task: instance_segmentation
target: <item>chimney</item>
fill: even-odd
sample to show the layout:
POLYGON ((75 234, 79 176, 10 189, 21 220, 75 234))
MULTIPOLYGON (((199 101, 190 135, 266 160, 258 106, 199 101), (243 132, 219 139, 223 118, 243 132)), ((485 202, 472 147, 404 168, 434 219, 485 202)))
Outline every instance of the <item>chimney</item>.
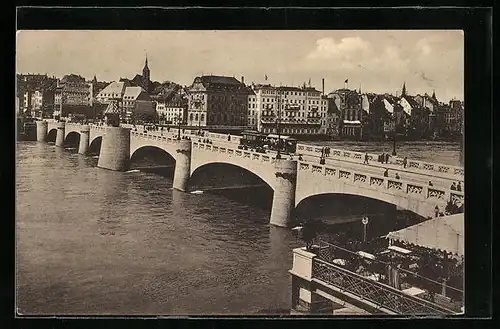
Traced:
POLYGON ((241 76, 241 83, 244 84, 244 76, 241 76))
POLYGON ((322 78, 322 95, 324 96, 325 95, 324 90, 324 80, 326 79, 322 78))

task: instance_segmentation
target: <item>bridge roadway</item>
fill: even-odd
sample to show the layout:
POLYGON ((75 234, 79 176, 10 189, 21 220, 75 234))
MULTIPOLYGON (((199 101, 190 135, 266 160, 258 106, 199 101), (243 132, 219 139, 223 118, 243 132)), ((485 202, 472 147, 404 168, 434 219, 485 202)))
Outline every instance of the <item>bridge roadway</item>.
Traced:
MULTIPOLYGON (((379 174, 383 175, 385 169, 389 169, 389 176, 394 177, 397 172, 402 180, 413 180, 423 184, 428 184, 430 180, 435 187, 449 188, 453 182, 460 182, 464 189, 463 169, 456 167, 448 166, 440 164, 432 164, 436 167, 451 167, 455 169, 459 169, 460 174, 455 174, 451 172, 447 172, 425 169, 421 166, 417 168, 408 166, 404 168, 399 158, 392 157, 389 163, 382 163, 372 160, 377 156, 373 154, 369 154, 370 158, 368 165, 363 164, 364 156, 360 158, 333 156, 332 154, 325 158, 325 164, 342 167, 348 169, 353 167, 360 170, 362 165, 364 170, 373 174, 379 174)), ((214 145, 219 145, 236 148, 239 144, 241 136, 231 135, 231 139, 229 142, 226 134, 211 133, 205 132, 205 136, 200 136, 190 131, 180 135, 189 137, 194 141, 201 141, 208 138, 214 145)), ((313 163, 319 163, 321 157, 316 153, 306 153, 301 155, 303 160, 313 163)), ((160 136, 170 136, 175 137, 178 129, 174 128, 168 132, 164 130, 163 132, 157 131, 148 131, 148 133, 160 136)), ((267 153, 275 156, 276 152, 268 149, 267 153)), ((418 163, 415 159, 408 162, 418 163)), ((142 125, 137 131, 143 130, 142 125)), ((362 152, 355 152, 359 156, 362 152)), ((300 145, 299 146, 306 147, 306 145, 300 145)))
MULTIPOLYGON (((333 159, 329 159, 325 165, 320 165, 318 159, 308 153, 302 156, 306 158, 299 162, 296 157, 288 155, 280 159, 272 152, 266 154, 238 149, 240 136, 234 136, 228 141, 228 135, 209 133, 204 136, 198 136, 187 131, 184 136, 189 136, 192 140, 177 140, 176 130, 168 133, 159 131, 148 133, 131 131, 131 128, 72 124, 60 122, 47 123, 39 121, 37 125, 37 141, 44 141, 51 131, 56 130, 56 146, 63 146, 69 134, 75 133, 80 135, 79 153, 86 154, 90 145, 98 138, 102 138, 98 167, 119 171, 128 170, 130 161, 135 152, 141 148, 153 146, 162 149, 175 159, 174 179, 173 187, 182 191, 188 191, 188 181, 197 169, 216 163, 225 163, 238 166, 260 177, 274 192, 270 223, 279 226, 287 226, 292 223, 294 210, 302 200, 320 194, 348 194, 377 199, 414 212, 424 217, 434 216, 436 206, 441 212, 448 201, 459 204, 464 202, 463 192, 451 191, 445 181, 432 187, 427 186, 430 176, 440 172, 428 167, 428 176, 419 172, 411 172, 416 168, 408 168, 399 181, 391 177, 384 177, 380 167, 333 159), (209 139, 212 143, 203 143, 204 139, 209 139)), ((432 181, 437 183, 437 179, 433 176, 432 181)), ((346 151, 352 159, 351 152, 346 151)))
MULTIPOLYGON (((419 168, 410 167, 404 168, 401 164, 397 164, 395 161, 385 164, 370 160, 368 164, 363 164, 362 160, 350 158, 330 157, 325 157, 325 164, 348 169, 352 169, 364 171, 370 174, 377 175, 383 175, 385 169, 389 169, 389 177, 394 178, 397 172, 401 180, 408 180, 417 182, 420 184, 428 185, 429 181, 436 187, 449 189, 453 183, 460 182, 463 190, 465 188, 464 183, 463 176, 444 172, 431 171, 419 168)), ((239 144, 239 140, 240 136, 231 136, 231 141, 227 141, 227 135, 221 134, 216 134, 224 136, 221 138, 207 138, 215 145, 236 148, 239 144)), ((321 157, 314 155, 302 155, 302 160, 312 163, 319 163, 321 157)), ((167 136, 176 137, 177 130, 168 132, 152 131, 147 133, 159 136, 167 136)), ((203 141, 206 137, 190 133, 186 133, 181 136, 188 136, 194 141, 203 141)), ((275 157, 277 152, 269 150, 266 153, 275 157)), ((283 155, 283 157, 290 159, 290 155, 283 155)), ((297 159, 297 155, 292 155, 291 157, 297 159)))

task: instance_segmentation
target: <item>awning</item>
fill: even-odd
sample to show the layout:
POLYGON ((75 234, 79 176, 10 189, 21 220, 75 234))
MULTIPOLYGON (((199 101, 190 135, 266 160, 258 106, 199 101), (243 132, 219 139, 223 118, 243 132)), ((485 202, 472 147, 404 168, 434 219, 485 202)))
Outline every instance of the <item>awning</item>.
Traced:
POLYGON ((391 232, 385 237, 391 240, 397 240, 431 249, 444 251, 462 256, 464 255, 464 213, 441 217, 437 217, 395 232, 391 232))
POLYGON ((358 120, 350 121, 352 120, 343 120, 343 123, 346 124, 360 124, 362 123, 358 120))

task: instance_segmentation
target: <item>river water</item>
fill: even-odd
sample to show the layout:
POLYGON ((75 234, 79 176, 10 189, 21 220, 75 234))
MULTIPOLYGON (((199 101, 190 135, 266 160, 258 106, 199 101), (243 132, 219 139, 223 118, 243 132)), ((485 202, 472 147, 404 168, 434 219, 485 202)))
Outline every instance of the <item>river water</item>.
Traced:
MULTIPOLYGON (((75 150, 62 149, 46 143, 19 142, 17 146, 16 189, 16 305, 20 314, 53 315, 157 315, 271 314, 289 311, 291 300, 291 281, 288 272, 292 265, 292 249, 303 245, 290 230, 268 226, 272 193, 268 187, 240 190, 219 190, 202 194, 183 193, 172 189, 172 174, 167 171, 158 173, 133 170, 125 173, 96 168, 97 157, 77 155, 75 150)), ((392 208, 384 204, 373 204, 344 199, 332 199, 299 207, 299 216, 328 216, 339 218, 363 212, 392 213, 392 208)), ((198 185, 211 186, 235 181, 242 184, 254 184, 253 178, 238 181, 241 171, 232 176, 226 169, 216 168, 199 174, 198 185), (218 171, 227 181, 208 179, 218 171)), ((410 224, 407 219, 378 225, 376 234, 410 224)), ((357 224, 337 224, 356 228, 354 235, 361 226, 357 224)))
MULTIPOLYGON (((432 141, 397 141, 396 146, 396 152, 399 157, 407 157, 410 159, 433 162, 456 166, 461 166, 460 161, 460 143, 454 142, 432 141)), ((332 147, 333 148, 350 150, 354 151, 380 154, 383 152, 392 154, 393 146, 393 141, 373 142, 341 141, 319 141, 309 142, 301 142, 301 143, 332 147)))

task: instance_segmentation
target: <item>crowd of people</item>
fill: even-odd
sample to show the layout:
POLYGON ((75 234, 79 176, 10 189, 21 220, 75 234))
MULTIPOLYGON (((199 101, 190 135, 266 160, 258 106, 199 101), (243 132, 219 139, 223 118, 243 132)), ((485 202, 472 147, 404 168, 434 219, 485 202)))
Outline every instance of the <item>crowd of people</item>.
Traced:
POLYGON ((336 234, 334 241, 326 244, 322 242, 328 239, 327 235, 322 234, 323 226, 320 221, 310 219, 301 223, 301 236, 306 244, 306 250, 317 254, 320 259, 337 264, 353 272, 366 277, 375 277, 377 281, 394 287, 401 290, 410 287, 418 287, 425 292, 422 297, 434 301, 436 294, 442 294, 444 289, 445 295, 453 301, 461 302, 463 298, 463 258, 452 254, 444 258, 442 252, 416 246, 404 245, 405 248, 411 249, 411 254, 406 255, 388 250, 389 241, 381 236, 365 242, 353 238, 347 234, 336 234), (373 259, 361 256, 358 252, 363 252, 375 255, 373 259), (322 241, 317 241, 318 235, 322 241))

